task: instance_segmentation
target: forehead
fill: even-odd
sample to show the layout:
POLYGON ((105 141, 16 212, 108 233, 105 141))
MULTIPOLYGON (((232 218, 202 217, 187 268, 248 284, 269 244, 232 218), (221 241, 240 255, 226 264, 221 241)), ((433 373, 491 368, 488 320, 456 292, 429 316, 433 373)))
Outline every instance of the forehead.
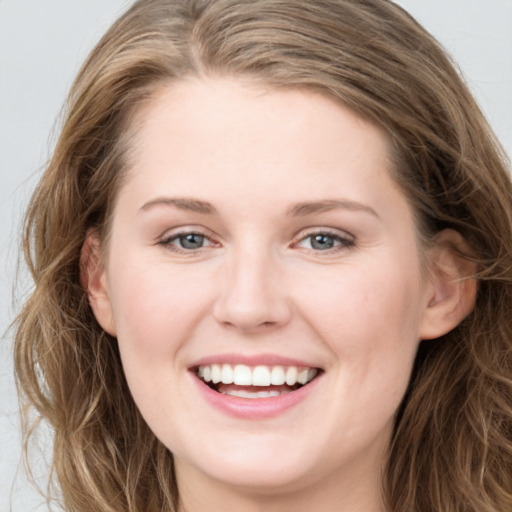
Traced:
POLYGON ((172 175, 177 179, 180 171, 186 167, 188 178, 195 177, 199 183, 207 183, 212 176, 221 175, 233 182, 241 179, 261 182, 267 178, 280 179, 277 171, 286 168, 297 175, 321 176, 326 169, 336 170, 338 176, 354 173, 356 168, 360 170, 376 166, 384 173, 389 167, 389 143, 383 130, 355 115, 349 110, 320 94, 302 90, 279 90, 236 79, 224 78, 220 79, 192 79, 174 84, 162 90, 137 113, 131 129, 134 134, 129 173, 133 176, 150 169, 152 173, 172 175))

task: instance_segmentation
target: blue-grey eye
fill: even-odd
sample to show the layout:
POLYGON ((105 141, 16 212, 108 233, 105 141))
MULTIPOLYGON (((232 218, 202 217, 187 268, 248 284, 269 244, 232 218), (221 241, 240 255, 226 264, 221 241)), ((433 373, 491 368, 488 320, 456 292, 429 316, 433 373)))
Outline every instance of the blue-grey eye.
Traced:
POLYGON ((350 237, 327 232, 318 231, 303 237, 296 245, 298 247, 317 252, 327 252, 331 250, 340 251, 351 248, 354 244, 354 240, 350 237))
POLYGON ((312 250, 313 249, 322 251, 323 250, 328 250, 333 248, 337 243, 339 246, 339 240, 332 236, 325 234, 317 234, 309 237, 312 250))
POLYGON ((179 236, 177 239, 181 247, 185 249, 192 249, 190 250, 196 249, 203 248, 205 240, 205 236, 198 234, 192 233, 187 234, 179 236))

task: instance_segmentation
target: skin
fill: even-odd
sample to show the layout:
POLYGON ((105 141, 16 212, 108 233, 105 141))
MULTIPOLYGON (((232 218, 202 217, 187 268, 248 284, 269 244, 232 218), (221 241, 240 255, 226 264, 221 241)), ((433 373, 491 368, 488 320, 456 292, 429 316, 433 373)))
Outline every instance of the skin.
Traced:
POLYGON ((329 99, 310 92, 271 90, 235 79, 216 79, 182 81, 162 91, 139 112, 134 126, 135 144, 128 176, 118 195, 105 259, 100 262, 93 233, 86 281, 92 306, 101 325, 118 339, 123 365, 133 397, 150 428, 173 453, 183 509, 189 512, 232 510, 256 511, 317 510, 382 511, 381 473, 397 409, 406 389, 419 340, 443 335, 460 321, 470 306, 470 289, 443 278, 460 267, 448 249, 428 251, 430 273, 423 271, 412 209, 389 173, 388 143, 384 132, 329 99), (324 371, 314 388, 303 401, 273 418, 247 420, 227 415, 203 400, 189 367, 201 358, 218 354, 275 355, 301 359, 324 371), (343 201, 337 207, 289 213, 298 202, 343 201), (168 199, 187 198, 210 203, 215 213, 194 211, 168 199), (203 234, 203 247, 184 250, 177 235, 189 232, 203 234), (326 232, 333 247, 325 251, 312 245, 312 235, 326 232))

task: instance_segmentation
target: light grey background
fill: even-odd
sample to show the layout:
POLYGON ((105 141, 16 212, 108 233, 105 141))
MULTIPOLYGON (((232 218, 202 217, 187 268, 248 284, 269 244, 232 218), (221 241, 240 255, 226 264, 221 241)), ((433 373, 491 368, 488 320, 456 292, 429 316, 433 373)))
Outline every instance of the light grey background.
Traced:
MULTIPOLYGON (((127 0, 0 0, 0 333, 4 332, 19 306, 19 301, 28 281, 24 273, 20 273, 21 285, 17 304, 12 294, 17 258, 17 245, 21 216, 38 175, 50 153, 56 136, 55 123, 67 91, 80 64, 94 44, 109 25, 131 2, 127 0)), ((479 102, 508 153, 512 156, 512 0, 402 0, 397 1, 412 13, 446 46, 460 66, 479 102)), ((11 359, 12 345, 11 334, 6 333, 0 346, 0 511, 28 512, 46 510, 43 499, 31 488, 20 464, 20 438, 17 419, 17 409, 11 359)), ((40 464, 37 476, 45 476, 44 464, 40 464)))

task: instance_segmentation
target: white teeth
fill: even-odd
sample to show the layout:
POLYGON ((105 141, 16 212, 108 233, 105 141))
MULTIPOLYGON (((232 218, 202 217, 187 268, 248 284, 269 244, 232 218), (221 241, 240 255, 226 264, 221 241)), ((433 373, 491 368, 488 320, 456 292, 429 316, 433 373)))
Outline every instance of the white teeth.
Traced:
POLYGON ((212 381, 215 385, 221 381, 221 369, 219 365, 215 364, 213 364, 211 368, 211 373, 212 381))
POLYGON ((289 366, 286 372, 286 380, 285 380, 287 385, 291 386, 297 383, 298 373, 298 369, 295 367, 291 366, 290 368, 289 366))
POLYGON ((234 374, 233 370, 231 366, 227 364, 223 364, 222 367, 221 381, 225 384, 229 384, 233 383, 234 378, 234 374))
POLYGON ((284 367, 279 365, 270 367, 262 365, 251 367, 241 364, 234 366, 227 364, 214 364, 210 365, 199 366, 197 370, 197 375, 206 382, 229 384, 234 384, 240 386, 254 386, 267 387, 271 385, 278 386, 285 384, 289 386, 293 386, 297 384, 304 385, 311 381, 318 373, 317 368, 308 368, 292 366, 284 367))
POLYGON ((285 374, 284 370, 282 366, 276 366, 272 368, 271 377, 271 384, 274 385, 283 385, 285 382, 285 374))
POLYGON ((259 398, 263 398, 279 396, 280 394, 280 392, 276 391, 259 391, 261 392, 257 392, 258 399, 259 398))
POLYGON ((307 383, 308 381, 308 374, 309 370, 307 369, 303 369, 298 373, 298 377, 297 379, 298 383, 303 385, 307 383))
POLYGON ((251 370, 248 366, 242 365, 237 365, 234 369, 234 375, 233 380, 234 384, 239 385, 243 385, 248 386, 252 385, 252 374, 251 370))
POLYGON ((253 369, 252 375, 252 386, 270 386, 271 382, 271 376, 268 367, 262 366, 258 366, 253 369))
POLYGON ((288 392, 286 391, 280 392, 275 390, 269 391, 264 391, 254 392, 243 390, 232 389, 221 393, 226 395, 252 399, 259 398, 264 398, 275 397, 288 392))

